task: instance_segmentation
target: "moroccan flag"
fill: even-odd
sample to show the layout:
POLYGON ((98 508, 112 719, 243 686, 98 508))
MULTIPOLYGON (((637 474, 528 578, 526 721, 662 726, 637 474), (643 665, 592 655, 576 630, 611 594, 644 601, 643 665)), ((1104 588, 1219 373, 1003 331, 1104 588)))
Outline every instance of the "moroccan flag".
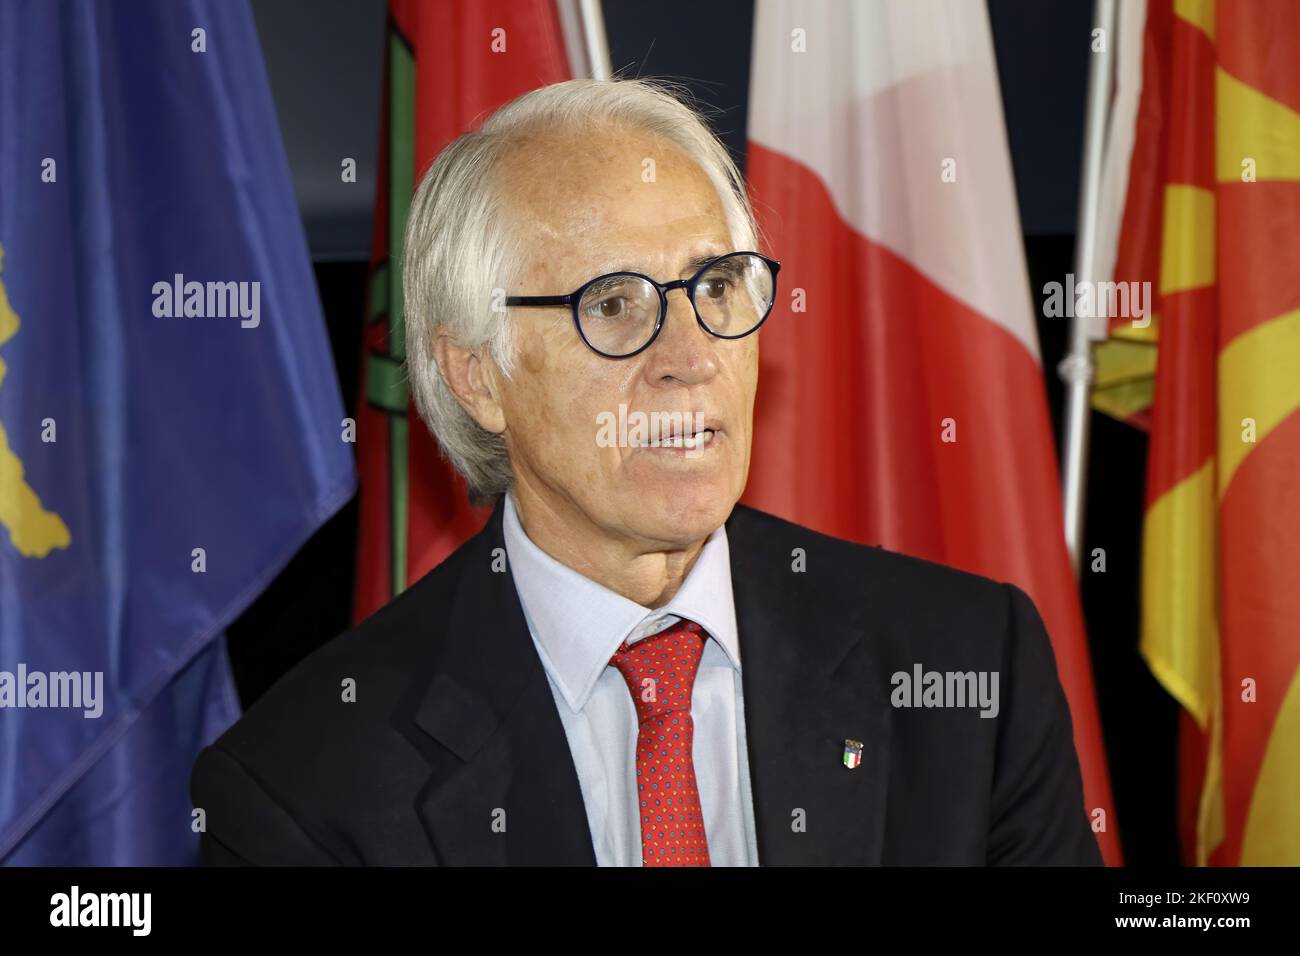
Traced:
POLYGON ((0 863, 16 865, 175 865, 197 862, 199 815, 189 803, 188 782, 194 758, 240 715, 222 635, 310 535, 355 492, 355 475, 338 384, 253 19, 246 2, 197 0, 144 4, 8 0, 0 5, 0 863))
POLYGON ((781 314, 764 328, 748 503, 834 535, 877 544, 1016 584, 1033 598, 1050 633, 1071 713, 1089 812, 1107 863, 1118 864, 1120 852, 1081 609, 1064 539, 1058 476, 986 8, 963 0, 897 3, 781 2, 758 0, 750 106, 748 173, 757 214, 772 251, 783 261, 781 314))
POLYGON ((1181 802, 1185 856, 1189 862, 1230 865, 1300 864, 1300 395, 1300 6, 1286 0, 1155 1, 1123 11, 1140 42, 1120 56, 1120 82, 1137 89, 1130 112, 1116 112, 1116 143, 1132 143, 1124 165, 1123 212, 1114 273, 1117 279, 1153 282, 1156 308, 1147 346, 1154 366, 1143 556, 1142 651, 1153 672, 1185 710, 1181 802))
POLYGON ((438 564, 484 524, 489 511, 469 507, 464 483, 447 462, 415 410, 406 379, 401 265, 407 209, 416 183, 442 148, 508 101, 532 89, 571 78, 565 31, 554 0, 423 0, 390 0, 381 158, 358 417, 358 463, 361 484, 358 555, 354 618, 364 619, 438 564))

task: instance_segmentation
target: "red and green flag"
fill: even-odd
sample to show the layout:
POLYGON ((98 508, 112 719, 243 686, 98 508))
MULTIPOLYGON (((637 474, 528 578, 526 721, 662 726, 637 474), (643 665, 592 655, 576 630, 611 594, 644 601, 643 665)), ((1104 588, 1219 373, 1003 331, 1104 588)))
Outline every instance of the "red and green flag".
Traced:
POLYGON ((492 0, 472 3, 461 0, 390 0, 378 185, 358 416, 357 441, 361 491, 354 618, 364 619, 442 561, 485 523, 487 511, 470 507, 463 481, 452 469, 416 413, 407 383, 401 266, 408 205, 418 180, 442 148, 507 102, 529 90, 572 77, 560 12, 553 0, 492 0))

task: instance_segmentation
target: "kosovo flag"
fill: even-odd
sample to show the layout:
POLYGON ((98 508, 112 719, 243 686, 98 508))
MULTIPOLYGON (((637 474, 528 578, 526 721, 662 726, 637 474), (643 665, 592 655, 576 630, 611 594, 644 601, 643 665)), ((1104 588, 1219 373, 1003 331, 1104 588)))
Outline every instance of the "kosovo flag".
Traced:
POLYGON ((222 633, 314 531, 355 492, 350 440, 307 250, 250 9, 232 0, 100 3, 90 0, 5 0, 0 5, 0 862, 16 865, 164 865, 194 863, 203 813, 189 804, 187 781, 194 757, 239 715, 222 633))

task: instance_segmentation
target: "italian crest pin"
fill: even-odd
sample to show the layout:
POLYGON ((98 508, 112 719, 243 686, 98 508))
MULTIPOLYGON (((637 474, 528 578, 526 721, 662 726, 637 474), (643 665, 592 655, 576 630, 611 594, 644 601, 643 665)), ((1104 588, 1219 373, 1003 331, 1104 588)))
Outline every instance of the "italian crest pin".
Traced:
POLYGON ((863 745, 861 741, 846 739, 843 754, 843 764, 849 769, 854 769, 860 765, 861 761, 863 745))

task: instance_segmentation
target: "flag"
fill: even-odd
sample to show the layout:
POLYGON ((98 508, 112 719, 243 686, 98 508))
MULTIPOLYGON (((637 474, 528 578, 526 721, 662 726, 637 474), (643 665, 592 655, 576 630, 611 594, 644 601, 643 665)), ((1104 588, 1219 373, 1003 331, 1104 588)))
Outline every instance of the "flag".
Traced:
MULTIPOLYGON (((1300 8, 1284 0, 1154 0, 1125 10, 1133 55, 1120 57, 1119 82, 1134 88, 1135 109, 1117 114, 1112 126, 1132 148, 1119 154, 1109 214, 1125 224, 1114 254, 1116 279, 1153 282, 1157 309, 1147 344, 1154 374, 1146 415, 1150 431, 1143 547, 1141 650, 1152 671, 1185 711, 1180 770, 1184 855, 1188 862, 1228 865, 1300 865, 1300 592, 1294 581, 1300 558, 1300 172, 1300 8)), ((1112 336, 1125 330, 1122 320, 1112 322, 1112 336)))
POLYGON ((945 0, 902 3, 758 2, 750 104, 748 176, 761 229, 789 279, 777 319, 763 330, 753 460, 745 502, 830 534, 886 547, 1016 584, 1029 594, 1047 623, 1072 716, 1088 811, 1107 863, 1118 864, 1120 853, 1081 608, 1065 544, 1059 483, 987 15, 984 4, 945 0))
POLYGON ((140 5, 12 0, 0 5, 0 674, 0 862, 17 865, 169 865, 195 862, 203 808, 192 808, 186 791, 193 758, 239 715, 223 633, 307 538, 355 491, 355 476, 339 390, 251 12, 244 2, 196 0, 140 5))
POLYGON ((1189 75, 1174 67, 1170 33, 1171 4, 1164 0, 1154 8, 1151 24, 1145 30, 1146 0, 1119 4, 1114 37, 1094 42, 1113 42, 1116 65, 1111 110, 1106 126, 1097 221, 1096 277, 1125 290, 1130 303, 1138 293, 1147 307, 1143 316, 1120 309, 1101 309, 1095 321, 1104 324, 1104 337, 1094 345, 1095 374, 1090 402, 1094 409, 1140 429, 1149 430, 1156 364, 1156 342, 1163 306, 1158 282, 1162 252, 1164 191, 1167 160, 1171 147, 1183 163, 1189 158, 1187 145, 1169 139, 1191 131, 1174 132, 1182 123, 1169 112, 1187 104, 1189 75))
POLYGON ((567 42, 573 42, 554 0, 426 0, 390 0, 381 155, 358 417, 358 461, 361 489, 354 618, 364 619, 442 561, 487 521, 488 509, 470 507, 463 479, 453 471, 415 411, 406 381, 401 261, 407 210, 419 178, 445 146, 512 99, 534 88, 572 78, 567 42))

